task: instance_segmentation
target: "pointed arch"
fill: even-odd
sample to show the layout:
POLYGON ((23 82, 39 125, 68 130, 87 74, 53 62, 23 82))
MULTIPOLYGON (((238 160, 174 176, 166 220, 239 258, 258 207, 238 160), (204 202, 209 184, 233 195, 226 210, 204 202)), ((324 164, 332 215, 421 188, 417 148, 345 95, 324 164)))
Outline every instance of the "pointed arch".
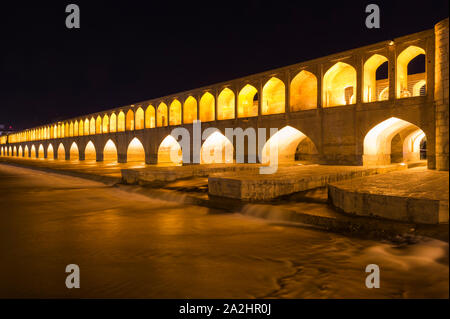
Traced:
POLYGON ((183 123, 188 124, 193 123, 198 118, 197 115, 197 101, 194 97, 190 96, 185 100, 183 108, 183 123))
POLYGON ((262 152, 262 163, 269 163, 275 159, 280 163, 287 163, 292 162, 296 160, 296 155, 299 145, 306 140, 309 142, 310 148, 311 146, 313 150, 312 154, 317 153, 317 150, 313 142, 302 132, 290 126, 285 126, 280 130, 272 136, 268 140, 263 147, 262 152))
POLYGON ((112 161, 117 162, 118 158, 118 155, 117 148, 114 142, 110 139, 109 139, 105 145, 103 152, 103 161, 112 161))
POLYGON ((412 95, 415 96, 425 95, 425 93, 426 81, 423 79, 418 81, 414 84, 412 89, 413 93, 412 95))
MULTIPOLYGON (((413 124, 404 120, 394 117, 392 117, 372 127, 365 136, 363 147, 363 165, 387 165, 391 163, 391 149, 393 138, 399 134, 403 139, 402 146, 403 150, 407 149, 404 143, 413 140, 415 136, 422 134, 423 132, 420 128, 413 124), (414 135, 410 132, 415 132, 415 135, 414 135), (406 138, 401 135, 407 135, 406 138)), ((403 160, 409 156, 404 153, 403 152, 403 160)), ((410 155, 411 159, 414 156, 410 155)), ((416 150, 417 153, 420 150, 416 150)))
POLYGON ((217 130, 208 136, 204 142, 201 148, 201 164, 224 163, 233 163, 233 146, 231 142, 221 132, 217 130))
POLYGON ((18 152, 20 153, 16 156, 24 157, 24 155, 22 145, 20 145, 19 148, 18 152))
MULTIPOLYGON (((424 49, 417 46, 411 45, 405 49, 398 55, 397 60, 396 85, 396 94, 397 98, 409 97, 412 96, 412 89, 410 88, 411 84, 411 80, 408 75, 408 64, 415 58, 420 55, 427 55, 424 49)), ((426 81, 425 74, 424 74, 422 79, 426 81)))
POLYGON ((343 105, 354 104, 356 101, 357 84, 356 79, 356 70, 349 64, 341 62, 338 62, 328 69, 323 78, 323 106, 327 107, 343 105))
POLYGON ((84 125, 82 120, 80 120, 79 123, 79 136, 83 136, 84 134, 84 125))
MULTIPOLYGON (((79 160, 79 153, 78 144, 77 146, 76 142, 73 142, 71 146, 69 151, 70 155, 70 160, 79 160)), ((59 148, 58 151, 59 153, 59 148)))
POLYGON ((297 111, 312 109, 317 108, 317 80, 316 76, 312 73, 305 70, 301 70, 292 80, 290 86, 290 110, 294 112, 297 111))
POLYGON ((139 139, 135 137, 129 144, 127 150, 127 162, 138 162, 145 163, 145 151, 144 147, 139 139))
POLYGON ((96 160, 96 150, 94 145, 92 141, 89 141, 86 146, 85 149, 85 160, 96 160))
POLYGON ((40 158, 44 158, 45 152, 44 153, 44 148, 42 144, 40 144, 38 148, 38 156, 36 157, 40 158))
POLYGON ((258 116, 258 90, 250 84, 246 84, 239 93, 238 98, 238 117, 240 118, 245 117, 249 117, 258 116))
POLYGON ((158 149, 158 163, 168 163, 176 165, 182 163, 182 150, 180 145, 172 135, 168 135, 161 143, 158 149))
POLYGON ((47 150, 47 159, 54 159, 54 150, 52 144, 49 144, 47 150))
MULTIPOLYGON (((27 144, 24 149, 24 157, 30 157, 30 152, 27 144)), ((5 153, 6 151, 6 146, 5 148, 5 153)))
POLYGON ((199 107, 199 117, 202 122, 214 121, 215 119, 215 100, 214 96, 210 93, 209 92, 205 92, 201 98, 200 100, 199 107))
POLYGON ((109 133, 109 125, 110 123, 109 118, 107 114, 106 113, 103 117, 102 130, 103 134, 108 133, 109 133))
POLYGON ((94 117, 91 117, 89 130, 89 134, 91 135, 95 135, 96 133, 96 122, 94 117))
POLYGON ((144 120, 145 122, 144 116, 144 112, 142 108, 140 107, 137 108, 135 115, 135 130, 139 130, 144 129, 144 120))
POLYGON ((120 111, 117 118, 117 132, 124 132, 125 130, 125 115, 123 111, 120 111))
POLYGON ((284 82, 279 79, 275 77, 271 77, 266 83, 263 87, 261 113, 264 115, 285 113, 285 86, 284 82))
POLYGON ((95 134, 102 134, 102 119, 99 114, 96 119, 96 123, 95 134))
POLYGON ((129 131, 133 131, 135 128, 134 112, 130 109, 129 109, 126 115, 126 130, 129 131))
POLYGON ((379 96, 377 93, 386 87, 390 87, 388 81, 385 81, 385 87, 381 88, 376 76, 377 71, 383 64, 388 62, 388 60, 385 56, 378 54, 374 54, 364 63, 363 74, 363 102, 367 103, 370 102, 377 101, 379 96))
POLYGON ((112 113, 110 117, 110 132, 112 133, 117 132, 117 117, 115 113, 112 113))
POLYGON ((176 99, 171 102, 169 109, 169 124, 172 125, 180 125, 181 123, 181 103, 176 99))
POLYGON ((155 119, 155 110, 153 106, 151 105, 149 105, 146 110, 145 113, 145 127, 148 128, 153 128, 156 126, 155 119))
POLYGON ((161 102, 158 107, 157 112, 157 127, 160 127, 167 126, 168 122, 166 121, 168 121, 167 117, 168 117, 167 105, 163 102, 161 102))
MULTIPOLYGON (((65 148, 63 144, 61 143, 60 143, 57 150, 57 159, 60 160, 64 160, 66 159, 65 148)), ((78 147, 76 151, 78 155, 78 147)), ((78 160, 78 156, 77 154, 77 158, 78 160)), ((71 151, 72 153, 72 148, 71 151)), ((71 158, 72 160, 72 155, 71 158)))
POLYGON ((12 156, 17 156, 17 147, 15 146, 14 145, 13 150, 12 156))
POLYGON ((90 125, 89 119, 86 118, 84 122, 84 135, 90 135, 90 128, 89 123, 90 125))
POLYGON ((224 88, 221 92, 218 97, 217 114, 217 119, 220 120, 232 119, 235 118, 235 95, 233 91, 228 88, 224 88))
POLYGON ((70 122, 69 131, 69 136, 72 137, 74 136, 74 123, 72 122, 70 122))

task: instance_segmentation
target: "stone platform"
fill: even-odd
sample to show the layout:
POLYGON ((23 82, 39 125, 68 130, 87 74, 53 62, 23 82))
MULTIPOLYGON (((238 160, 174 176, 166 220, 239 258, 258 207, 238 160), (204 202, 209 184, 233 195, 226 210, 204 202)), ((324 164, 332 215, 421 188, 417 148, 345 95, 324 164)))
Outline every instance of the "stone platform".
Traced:
POLYGON ((448 223, 449 219, 449 172, 430 170, 422 167, 417 168, 380 175, 354 179, 347 181, 335 183, 331 183, 328 187, 330 203, 344 212, 362 216, 375 216, 390 219, 416 223, 434 224, 441 223, 448 223))
POLYGON ((270 200, 285 195, 325 186, 329 183, 354 178, 400 170, 408 169, 406 164, 394 164, 385 166, 373 167, 351 166, 300 165, 285 167, 279 167, 275 174, 265 175, 259 174, 258 170, 250 171, 243 171, 238 174, 234 173, 225 173, 213 174, 209 176, 208 183, 209 194, 212 195, 249 201, 258 200, 270 200))

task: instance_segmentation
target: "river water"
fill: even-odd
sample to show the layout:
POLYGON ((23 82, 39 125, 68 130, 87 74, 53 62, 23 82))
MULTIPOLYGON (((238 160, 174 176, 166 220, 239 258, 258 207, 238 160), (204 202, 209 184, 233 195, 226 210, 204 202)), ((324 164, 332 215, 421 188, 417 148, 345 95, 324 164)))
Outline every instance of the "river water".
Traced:
POLYGON ((256 217, 255 209, 250 208, 230 213, 187 204, 174 193, 169 201, 124 191, 119 188, 81 179, 0 165, 0 297, 27 297, 162 298, 405 298, 428 297, 448 298, 449 293, 448 243, 423 237, 413 244, 397 244, 344 236, 297 224, 279 222, 256 217), (380 289, 368 289, 365 285, 367 264, 377 264, 380 268, 380 289), (80 289, 67 289, 65 267, 69 264, 77 264, 80 268, 80 289))

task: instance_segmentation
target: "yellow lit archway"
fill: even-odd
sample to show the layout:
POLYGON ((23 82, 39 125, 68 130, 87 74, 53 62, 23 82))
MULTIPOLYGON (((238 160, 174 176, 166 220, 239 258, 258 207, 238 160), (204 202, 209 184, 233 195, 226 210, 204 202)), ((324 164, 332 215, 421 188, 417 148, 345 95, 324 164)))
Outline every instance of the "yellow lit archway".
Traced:
POLYGON ((117 162, 118 157, 117 153, 117 149, 115 144, 112 140, 108 140, 106 144, 105 145, 103 152, 103 161, 113 162, 117 162))
POLYGON ((233 91, 227 88, 224 88, 221 92, 218 97, 217 116, 218 121, 219 120, 232 119, 235 117, 235 96, 233 91))
POLYGON ((182 163, 182 151, 181 147, 174 137, 169 134, 161 143, 158 149, 158 163, 168 163, 176 165, 182 163))
POLYGON ((97 116, 96 122, 96 126, 95 133, 97 134, 101 134, 102 132, 102 118, 99 116, 97 116))
MULTIPOLYGON (((60 160, 65 160, 66 158, 65 153, 65 149, 63 144, 61 143, 60 143, 57 150, 57 159, 60 160)), ((76 150, 77 154, 78 154, 78 147, 76 150)), ((78 159, 78 155, 77 156, 78 159)))
POLYGON ((110 117, 110 132, 112 133, 117 132, 117 117, 115 113, 112 113, 110 117))
POLYGON ((243 87, 239 93, 238 98, 238 117, 247 117, 258 116, 258 92, 256 88, 249 84, 248 84, 243 87))
MULTIPOLYGON (((363 82, 363 100, 365 103, 370 102, 377 101, 379 94, 377 94, 379 90, 379 86, 377 82, 376 76, 376 72, 379 67, 383 64, 389 60, 385 56, 377 54, 373 54, 364 64, 364 68, 363 73, 364 73, 363 82)), ((387 84, 387 89, 389 86, 388 81, 387 84)))
POLYGON ((134 112, 130 109, 129 109, 126 115, 126 129, 127 131, 131 131, 135 129, 134 114, 134 112))
POLYGON ((123 111, 120 111, 118 115, 117 122, 117 131, 120 132, 124 132, 125 130, 125 115, 123 111))
POLYGON ((94 144, 93 145, 92 141, 89 141, 86 146, 85 149, 85 160, 88 161, 96 160, 96 150, 94 144))
POLYGON ((190 96, 185 100, 183 108, 183 123, 188 124, 193 123, 194 120, 197 120, 197 102, 195 98, 191 96, 190 96))
POLYGON ((142 108, 140 107, 136 110, 135 119, 135 130, 139 130, 144 129, 144 112, 142 108))
POLYGON ((42 144, 40 144, 38 150, 38 158, 42 158, 43 160, 44 156, 44 148, 42 144))
POLYGON ((352 104, 356 103, 357 82, 356 81, 356 70, 350 65, 342 62, 338 62, 331 67, 325 74, 323 78, 323 106, 327 107, 352 104))
POLYGON ((317 107, 317 79, 315 75, 307 71, 303 70, 295 76, 291 82, 290 87, 290 110, 294 112, 304 110, 313 109, 317 107))
POLYGON ((109 118, 107 114, 105 114, 103 118, 102 132, 105 133, 109 133, 109 125, 110 123, 109 118))
MULTIPOLYGON (((412 96, 411 88, 409 87, 408 70, 408 66, 409 62, 419 55, 424 54, 425 56, 425 50, 419 47, 415 46, 410 46, 404 50, 398 55, 397 60, 396 85, 396 94, 397 98, 409 97, 412 96)), ((422 80, 426 81, 426 77, 422 80)))
POLYGON ((279 79, 275 77, 271 77, 266 83, 263 88, 262 101, 261 112, 263 115, 285 113, 285 86, 283 82, 279 79))
POLYGON ((181 123, 181 103, 176 99, 170 104, 169 111, 169 121, 170 125, 180 125, 181 123))
POLYGON ((153 128, 156 126, 155 119, 155 110, 153 106, 151 105, 149 105, 146 110, 145 115, 145 127, 148 128, 153 128))
POLYGON ((93 116, 90 121, 89 134, 91 135, 95 135, 96 133, 96 122, 93 116))
POLYGON ((157 112, 157 127, 160 127, 167 126, 168 122, 167 121, 168 114, 167 110, 167 106, 165 103, 161 102, 158 107, 157 112))
POLYGON ((222 163, 233 163, 233 146, 231 142, 222 134, 218 131, 215 131, 206 139, 201 148, 201 164, 222 163))
POLYGON ((127 162, 138 162, 145 163, 145 151, 143 146, 140 140, 136 138, 134 138, 130 143, 128 146, 127 151, 127 162))
POLYGON ((54 150, 52 144, 49 144, 47 150, 47 159, 54 159, 54 150))
MULTIPOLYGON (((74 142, 73 142, 70 148, 70 160, 79 160, 79 150, 77 144, 74 142)), ((58 151, 59 153, 59 150, 58 151)))
POLYGON ((211 93, 207 92, 201 97, 199 105, 199 111, 200 115, 199 117, 202 122, 214 121, 215 113, 215 101, 214 97, 211 93))

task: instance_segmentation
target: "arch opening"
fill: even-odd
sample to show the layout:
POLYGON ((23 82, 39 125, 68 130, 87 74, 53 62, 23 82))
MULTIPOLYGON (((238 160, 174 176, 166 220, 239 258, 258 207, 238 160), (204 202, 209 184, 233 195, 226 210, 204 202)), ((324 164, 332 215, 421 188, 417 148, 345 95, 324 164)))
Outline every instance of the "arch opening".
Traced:
POLYGON ((148 128, 154 128, 155 126, 155 110, 153 106, 151 105, 149 105, 146 110, 145 115, 145 127, 148 128))
POLYGON ((258 92, 256 88, 249 84, 248 84, 243 87, 239 93, 238 98, 238 117, 242 118, 243 117, 249 117, 258 116, 258 110, 259 106, 258 97, 258 92))
POLYGON ((220 120, 232 119, 235 118, 235 95, 233 91, 228 88, 224 88, 221 92, 218 97, 217 114, 217 119, 220 120))
POLYGON ((311 140, 302 132, 290 126, 285 126, 280 130, 269 138, 269 139, 262 148, 262 163, 266 164, 270 163, 271 158, 277 158, 278 162, 282 164, 293 163, 296 161, 313 161, 317 160, 318 154, 317 148, 311 140))
POLYGON ((307 71, 303 70, 297 74, 291 82, 290 91, 290 110, 294 112, 304 110, 313 109, 317 107, 317 79, 315 75, 307 71))
POLYGON ((169 111, 169 124, 172 125, 180 125, 181 123, 181 103, 176 99, 170 104, 169 111))
POLYGON ((18 150, 19 152, 20 153, 16 156, 24 157, 24 154, 22 146, 20 145, 18 150))
POLYGON ((105 145, 103 152, 103 161, 108 162, 117 162, 118 160, 118 155, 117 148, 114 142, 110 139, 109 139, 105 145))
POLYGON ((104 115, 103 119, 102 128, 102 133, 109 133, 109 123, 110 123, 108 115, 104 115))
POLYGON ((112 134, 113 133, 117 132, 117 117, 115 113, 112 113, 110 117, 110 125, 109 130, 112 134))
POLYGON ((144 116, 144 112, 142 108, 140 107, 136 110, 135 117, 135 130, 139 130, 144 129, 144 124, 145 119, 144 116))
POLYGON ((262 94, 262 98, 261 112, 263 115, 285 113, 285 86, 284 82, 279 79, 275 77, 273 77, 267 81, 263 88, 262 94))
POLYGON ((117 118, 117 132, 124 132, 125 130, 125 115, 123 111, 120 111, 117 118))
MULTIPOLYGON (((30 157, 30 154, 29 149, 27 144, 24 149, 24 157, 30 157)), ((5 150, 6 152, 6 149, 5 150)))
POLYGON ((203 122, 214 121, 215 117, 215 99, 214 97, 211 93, 207 92, 201 97, 199 105, 200 120, 203 122))
POLYGON ((388 67, 388 60, 385 56, 377 54, 373 54, 364 64, 363 73, 364 73, 363 82, 363 100, 365 103, 384 100, 387 100, 389 96, 389 90, 388 67))
POLYGON ((341 62, 337 62, 326 72, 323 78, 323 106, 327 107, 352 104, 356 103, 356 92, 357 88, 356 77, 356 70, 351 65, 341 62))
MULTIPOLYGON (((60 143, 57 150, 57 159, 60 160, 65 160, 66 158, 64 145, 61 143, 60 143)), ((77 152, 78 154, 78 150, 77 148, 77 152)))
MULTIPOLYGON (((426 75, 425 50, 416 46, 409 46, 398 55, 397 60, 396 85, 396 94, 397 98, 403 98, 421 95, 421 90, 413 90, 416 83, 421 81, 425 82, 420 86, 426 85, 426 75)), ((426 95, 426 89, 423 89, 423 95, 426 95)))
POLYGON ((54 159, 54 150, 52 144, 49 144, 47 150, 47 159, 54 159))
POLYGON ((167 105, 163 102, 159 104, 157 111, 157 127, 160 127, 167 126, 168 122, 167 121, 168 112, 167 114, 167 105))
POLYGON ((176 165, 182 163, 182 150, 180 145, 174 137, 169 134, 161 143, 158 149, 158 163, 168 163, 176 165))
POLYGON ((127 131, 131 131, 135 129, 134 113, 131 109, 127 111, 126 118, 126 129, 127 131))
POLYGON ((374 165, 387 165, 392 163, 401 162, 405 163, 410 162, 416 162, 421 160, 421 154, 427 150, 421 150, 421 143, 426 137, 424 132, 417 126, 409 122, 393 117, 392 117, 374 126, 366 135, 364 139, 363 152, 363 165, 369 166, 374 165))
POLYGON ((144 147, 139 139, 135 137, 132 140, 129 144, 127 150, 127 162, 140 162, 145 164, 145 151, 144 147))
POLYGON ((74 142, 73 142, 70 148, 70 160, 79 160, 79 150, 77 144, 74 142))
POLYGON ((183 108, 183 123, 187 124, 191 124, 195 120, 197 120, 197 102, 195 98, 191 96, 190 96, 185 100, 183 108))
POLYGON ((97 115, 96 124, 95 134, 101 134, 102 132, 102 119, 99 115, 98 117, 97 115))
POLYGON ((95 161, 96 159, 96 150, 94 144, 93 145, 92 141, 89 141, 86 146, 85 149, 85 155, 84 159, 87 161, 95 161))
POLYGON ((234 151, 232 143, 223 134, 218 131, 215 131, 207 137, 203 144, 201 148, 201 164, 224 163, 233 163, 233 151, 234 151))
POLYGON ((44 148, 42 144, 40 144, 38 148, 38 153, 37 158, 44 158, 44 148))

